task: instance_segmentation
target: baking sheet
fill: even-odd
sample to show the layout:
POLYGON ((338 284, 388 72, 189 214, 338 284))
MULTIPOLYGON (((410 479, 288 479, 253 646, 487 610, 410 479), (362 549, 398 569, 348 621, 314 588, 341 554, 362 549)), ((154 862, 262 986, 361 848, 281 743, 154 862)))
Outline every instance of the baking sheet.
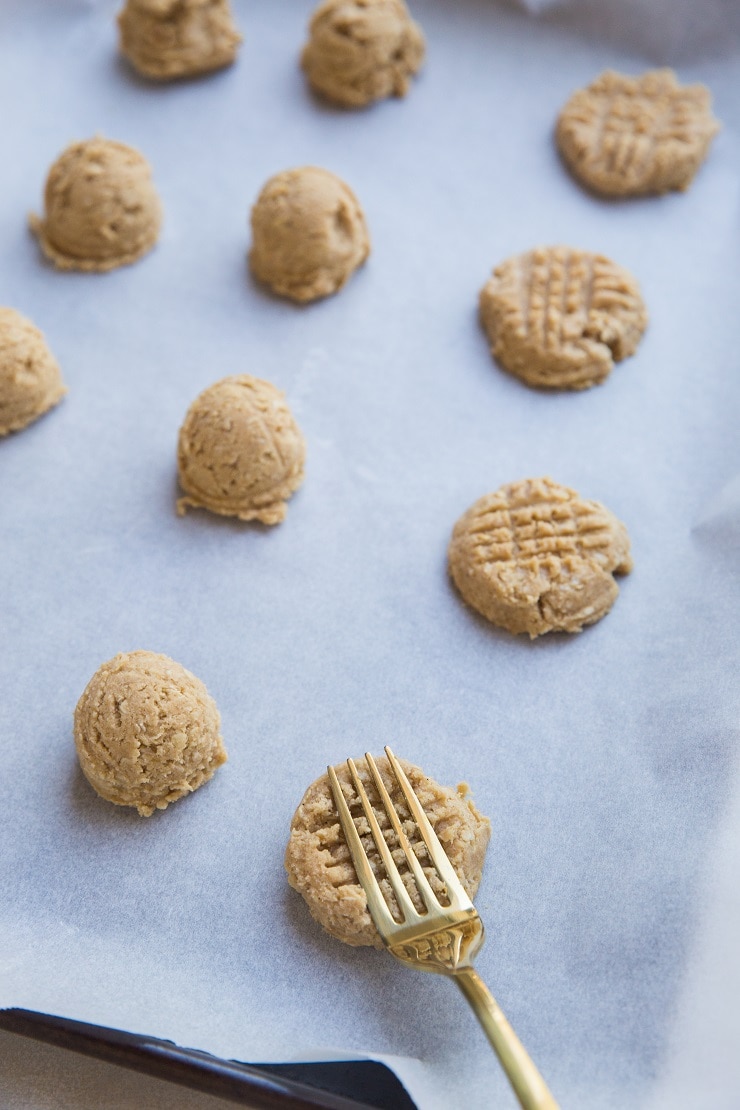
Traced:
POLYGON ((136 79, 116 57, 111 3, 6 0, 0 11, 0 132, 5 153, 0 208, 0 300, 34 318, 58 357, 71 392, 56 412, 0 444, 2 569, 0 698, 0 1002, 144 1032, 241 1060, 291 1059, 362 1053, 391 1056, 421 1108, 514 1103, 474 1019, 450 983, 403 970, 382 953, 348 949, 322 934, 283 879, 282 858, 290 817, 305 787, 330 763, 389 743, 441 782, 467 781, 494 829, 478 903, 489 937, 477 964, 565 1108, 732 1108, 737 1104, 738 860, 738 540, 740 533, 737 354, 740 42, 733 32, 736 6, 681 54, 680 78, 708 82, 724 128, 688 194, 613 205, 586 196, 561 169, 550 138, 555 111, 571 92, 608 66, 634 72, 661 61, 648 38, 614 35, 614 5, 580 5, 539 18, 482 0, 418 0, 413 9, 428 33, 428 65, 407 99, 351 114, 326 108, 307 95, 295 61, 312 3, 234 4, 246 40, 236 67, 205 80, 159 88, 136 79), (583 634, 528 643, 492 629, 464 608, 445 578, 445 547, 454 520, 475 498, 508 480, 545 473, 608 505, 630 528, 636 566, 610 616, 583 634), (602 386, 579 395, 537 395, 495 368, 476 320, 477 292, 498 260, 541 242, 565 242, 606 253, 638 275, 652 318, 641 348, 602 386), (70 727, 74 703, 100 661, 139 646, 169 654, 202 678, 219 704, 230 761, 202 791, 147 821, 94 796, 77 769, 70 727), (308 442, 307 478, 278 529, 174 512, 176 431, 193 396, 218 377, 246 371, 283 387, 308 442), (167 216, 159 248, 138 265, 105 276, 57 274, 44 264, 24 224, 52 160, 68 142, 99 132, 138 146, 150 159, 167 216), (327 166, 351 183, 367 212, 374 255, 339 296, 302 309, 268 296, 246 274, 247 209, 270 173, 307 162, 327 166))

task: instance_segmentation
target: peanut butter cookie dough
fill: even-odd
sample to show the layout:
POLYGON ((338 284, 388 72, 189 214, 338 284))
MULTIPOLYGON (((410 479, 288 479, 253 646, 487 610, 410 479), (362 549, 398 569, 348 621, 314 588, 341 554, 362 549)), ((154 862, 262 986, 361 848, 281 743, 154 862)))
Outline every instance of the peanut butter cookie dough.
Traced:
POLYGON ((253 240, 249 258, 252 274, 277 294, 299 302, 307 302, 333 294, 343 286, 352 274, 366 259, 371 249, 363 212, 352 190, 339 178, 327 170, 315 167, 303 167, 279 173, 267 182, 252 209, 251 220, 253 240))
POLYGON ((56 405, 67 391, 62 379, 59 367, 47 345, 43 334, 25 317, 12 308, 0 307, 0 436, 22 429, 56 405))
POLYGON ((556 128, 556 141, 564 161, 581 183, 596 193, 612 197, 627 197, 687 189, 701 164, 720 125, 711 112, 711 95, 704 85, 680 86, 672 69, 660 69, 647 72, 639 77, 631 77, 612 71, 605 71, 590 85, 574 94, 561 111, 556 128))
POLYGON ((301 63, 310 84, 315 91, 335 103, 348 108, 362 107, 390 96, 405 96, 412 78, 421 67, 425 52, 425 43, 421 29, 411 18, 404 0, 325 0, 314 12, 309 28, 309 40, 302 53, 301 63))
POLYGON ((99 796, 115 804, 135 807, 141 816, 151 816, 156 809, 163 809, 208 781, 227 758, 220 731, 220 717, 215 703, 200 680, 167 656, 145 651, 118 654, 96 671, 78 702, 74 716, 74 738, 81 769, 99 796))
MULTIPOLYGON (((382 949, 383 944, 368 912, 365 894, 357 878, 332 797, 328 777, 325 773, 307 789, 292 821, 285 862, 289 882, 306 900, 311 915, 334 937, 352 946, 370 945, 382 949)), ((479 885, 490 832, 490 821, 482 816, 469 797, 467 784, 460 784, 456 790, 439 785, 416 767, 402 760, 402 765, 462 884, 472 899, 479 885)), ((382 865, 368 827, 358 829, 370 859, 378 864, 376 873, 385 896, 393 912, 396 905, 392 889, 386 878, 381 878, 382 865)), ((384 756, 376 762, 393 801, 401 816, 408 813, 403 797, 384 756)), ((352 802, 354 792, 346 763, 334 767, 348 802, 352 802)), ((358 771, 372 803, 377 801, 375 789, 364 760, 357 760, 358 771)), ((442 884, 433 868, 425 865, 424 870, 435 892, 439 893, 442 884)), ((406 885, 418 909, 423 910, 412 879, 406 885)), ((379 803, 375 809, 382 829, 387 829, 389 823, 379 803)))
POLYGON ((233 64, 242 39, 234 24, 228 0, 128 0, 118 17, 121 52, 142 75, 157 80, 167 80, 198 75, 233 64))
POLYGON ((628 574, 632 568, 629 539, 625 526, 599 502, 583 500, 575 491, 546 478, 517 481, 479 499, 455 524, 449 548, 449 572, 463 599, 492 623, 516 634, 527 633, 531 639, 550 631, 576 632, 602 618, 611 608, 619 592, 613 574, 628 574))
POLYGON ((301 484, 304 476, 305 442, 282 393, 270 383, 246 374, 223 379, 203 391, 191 405, 179 434, 178 455, 179 480, 186 495, 177 501, 177 511, 182 516, 188 507, 202 507, 218 514, 237 517, 243 521, 257 520, 270 525, 282 522, 287 512, 286 501, 301 484))
POLYGON ((161 205, 153 184, 149 164, 137 150, 122 143, 96 137, 70 145, 51 167, 45 187, 45 215, 43 220, 32 214, 30 223, 44 253, 58 269, 102 272, 135 262, 152 248, 157 240, 162 218, 161 205))
POLYGON ((508 259, 496 268, 480 295, 480 317, 495 359, 508 371, 530 386, 548 389, 582 390, 604 381, 616 363, 634 353, 647 325, 648 315, 637 283, 630 273, 604 256, 562 246, 542 247, 508 259))

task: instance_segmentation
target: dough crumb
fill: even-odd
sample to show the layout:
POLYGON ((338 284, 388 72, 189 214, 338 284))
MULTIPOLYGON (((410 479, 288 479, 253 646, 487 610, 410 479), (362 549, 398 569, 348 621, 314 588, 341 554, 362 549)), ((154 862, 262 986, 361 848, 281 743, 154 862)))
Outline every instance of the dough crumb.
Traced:
POLYGON ((403 0, 326 0, 315 10, 309 26, 309 40, 302 53, 301 65, 313 90, 338 105, 349 108, 363 107, 375 101, 393 96, 402 97, 408 92, 411 79, 421 67, 425 53, 424 36, 418 24, 413 21, 403 0))
POLYGON ((560 113, 556 128, 556 142, 565 163, 580 182, 595 193, 610 197, 624 197, 663 193, 673 190, 686 190, 706 156, 720 125, 711 112, 711 92, 701 84, 682 86, 671 69, 656 69, 634 78, 607 69, 590 85, 574 93, 560 113))
POLYGON ((578 632, 607 614, 619 593, 613 575, 627 575, 632 569, 629 537, 625 526, 598 501, 585 501, 576 492, 546 477, 513 482, 479 499, 455 524, 448 552, 450 574, 463 599, 486 619, 515 634, 528 633, 531 639, 550 631, 578 632))
POLYGON ((0 307, 0 436, 23 429, 57 404, 67 392, 57 363, 48 347, 41 331, 28 319, 12 308, 0 307))
POLYGON ((151 170, 147 161, 137 150, 122 143, 96 137, 70 145, 50 168, 45 188, 45 217, 41 219, 35 215, 30 216, 30 225, 44 253, 58 269, 102 272, 135 262, 152 249, 158 238, 162 217, 161 205, 151 179, 151 170))
MULTIPOLYGON (((334 937, 352 946, 370 945, 382 949, 383 944, 368 911, 365 893, 357 878, 334 804, 327 773, 309 786, 292 820, 285 861, 289 884, 303 896, 314 919, 334 937)), ((477 810, 471 799, 452 788, 441 786, 410 763, 399 760, 468 895, 473 898, 478 888, 490 834, 490 821, 477 810)), ((419 840, 415 825, 411 826, 407 806, 385 756, 376 759, 379 771, 413 843, 419 840)), ((359 831, 392 912, 398 908, 387 877, 382 877, 382 864, 368 827, 359 831)), ((357 759, 357 769, 383 829, 388 824, 364 759, 357 759)), ((356 797, 346 764, 334 767, 348 803, 356 797)), ((423 869, 437 895, 445 888, 429 862, 423 869)), ((422 908, 414 882, 409 882, 409 892, 418 909, 422 908)))
POLYGON ((220 731, 220 718, 216 705, 199 679, 167 656, 141 650, 117 655, 96 671, 78 702, 74 716, 74 738, 80 765, 85 777, 100 796, 117 805, 135 807, 141 816, 148 816, 204 785, 227 759, 220 731))
POLYGON ((363 212, 352 190, 339 178, 327 170, 315 167, 303 167, 278 173, 265 184, 252 210, 251 221, 253 239, 249 259, 252 272, 257 279, 279 295, 301 302, 307 302, 333 294, 343 286, 352 274, 368 258, 370 243, 363 212))
POLYGON ((234 62, 242 37, 234 25, 229 0, 128 0, 118 17, 121 52, 140 74, 156 80, 168 80, 199 75, 230 65, 234 62))
POLYGON ((540 247, 500 263, 480 294, 480 317, 493 354, 501 366, 528 385, 541 389, 582 390, 600 383, 608 376, 615 364, 634 353, 647 325, 648 315, 637 282, 627 270, 603 256, 563 246, 540 247))
POLYGON ((245 521, 256 520, 269 525, 281 523, 287 512, 286 501, 301 484, 304 477, 305 442, 281 391, 268 382, 248 375, 239 375, 220 380, 199 395, 189 409, 179 434, 178 453, 179 480, 186 495, 177 501, 177 511, 181 515, 190 507, 202 507, 220 515, 233 516, 245 521))

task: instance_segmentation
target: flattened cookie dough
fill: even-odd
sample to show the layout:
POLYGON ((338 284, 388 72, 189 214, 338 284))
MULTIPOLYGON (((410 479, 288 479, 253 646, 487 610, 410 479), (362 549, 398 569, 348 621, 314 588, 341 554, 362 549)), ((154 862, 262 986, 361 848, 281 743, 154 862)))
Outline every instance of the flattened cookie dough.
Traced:
MULTIPOLYGON (((303 896, 314 919, 334 937, 352 946, 370 945, 382 949, 383 944, 368 912, 365 894, 357 878, 339 822, 328 779, 325 773, 308 788, 292 820, 285 865, 290 885, 303 896)), ((479 885, 490 832, 490 821, 481 815, 469 797, 467 785, 461 784, 455 789, 438 785, 417 767, 401 760, 402 765, 462 884, 472 899, 479 885)), ((377 861, 379 882, 393 912, 396 907, 395 898, 386 877, 380 878, 382 865, 367 824, 357 825, 371 862, 377 861)), ((381 757, 376 762, 393 801, 401 815, 409 813, 386 758, 381 757)), ((364 759, 357 759, 357 768, 383 829, 388 829, 388 821, 380 805, 364 759)), ((354 790, 346 763, 334 767, 348 802, 353 808, 354 790)), ((423 867, 432 887, 439 893, 441 885, 435 871, 428 865, 423 867)), ((411 879, 405 884, 418 909, 422 909, 414 883, 411 879)), ((411 823, 404 828, 413 840, 411 823)))
POLYGON ((198 75, 230 65, 235 59, 242 38, 234 24, 228 0, 128 0, 118 16, 121 52, 142 75, 157 80, 167 80, 198 75))
POLYGON ((561 155, 573 174, 590 190, 609 197, 627 197, 687 189, 701 164, 720 125, 711 112, 711 94, 704 85, 680 86, 672 69, 658 69, 633 78, 607 69, 590 85, 574 93, 561 112, 556 125, 556 139, 561 155))
POLYGON ((299 302, 307 302, 333 294, 341 288, 369 254, 370 244, 363 211, 350 187, 332 172, 316 167, 303 167, 282 172, 270 179, 263 188, 252 210, 251 221, 253 239, 249 259, 252 272, 257 279, 278 294, 299 302))
POLYGON ((22 429, 56 405, 67 391, 62 379, 59 367, 47 345, 43 334, 25 317, 12 308, 0 307, 0 436, 22 429))
POLYGON ((81 769, 98 795, 117 805, 135 807, 141 816, 148 816, 202 786, 227 759, 220 731, 220 718, 216 705, 199 679, 167 656, 145 651, 118 654, 96 671, 78 702, 74 716, 74 738, 81 769))
POLYGON ((582 390, 604 381, 616 363, 634 353, 648 323, 647 312, 637 282, 627 270, 603 256, 563 246, 537 248, 522 255, 511 257, 496 268, 480 295, 480 317, 495 359, 509 372, 531 386, 545 389, 582 390))
POLYGON ((412 20, 404 0, 325 0, 314 12, 309 28, 309 40, 302 53, 301 64, 314 91, 335 103, 348 108, 362 107, 380 99, 406 95, 412 78, 421 67, 425 52, 424 36, 419 25, 412 20))
POLYGON ((628 574, 632 568, 629 538, 625 526, 599 502, 583 500, 575 491, 546 478, 518 480, 478 500, 455 524, 448 552, 450 574, 464 600, 492 623, 515 634, 526 633, 532 638, 551 631, 577 632, 602 618, 611 608, 619 592, 613 574, 628 574))
POLYGON ((245 521, 257 520, 265 524, 277 524, 285 518, 288 499, 304 479, 305 442, 281 391, 269 382, 247 375, 224 378, 203 391, 191 405, 179 433, 178 466, 180 483, 186 495, 177 501, 177 511, 182 516, 188 507, 202 507, 220 515, 233 516, 245 521))
POLYGON ((32 214, 30 223, 44 253, 58 269, 102 272, 135 262, 155 246, 161 225, 162 213, 160 202, 151 179, 151 170, 147 161, 137 150, 122 143, 97 137, 70 145, 50 168, 45 189, 45 215, 43 220, 32 214))

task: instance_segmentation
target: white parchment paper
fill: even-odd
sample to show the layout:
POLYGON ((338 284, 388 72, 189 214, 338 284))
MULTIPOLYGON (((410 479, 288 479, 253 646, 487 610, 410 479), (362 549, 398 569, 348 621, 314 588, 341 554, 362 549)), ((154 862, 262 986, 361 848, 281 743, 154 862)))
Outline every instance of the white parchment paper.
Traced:
POLYGON ((586 196, 561 168, 550 137, 555 113, 570 92, 608 66, 635 73, 664 58, 616 18, 577 6, 538 18, 482 0, 418 0, 413 9, 428 33, 428 65, 407 99, 351 114, 324 107, 307 94, 295 61, 312 4, 307 0, 234 5, 246 38, 237 66, 212 78, 160 88, 136 79, 117 58, 112 4, 6 0, 0 11, 0 301, 29 314, 45 332, 71 390, 58 410, 0 445, 0 767, 0 1001, 169 1038, 226 1056, 255 1061, 366 1053, 393 1057, 421 1108, 512 1106, 514 1102, 477 1024, 450 983, 403 970, 382 953, 348 949, 322 934, 283 878, 282 857, 290 819, 304 789, 328 764, 388 743, 443 783, 467 780, 494 830, 478 905, 489 935, 478 965, 565 1108, 733 1109, 737 1104, 738 842, 740 450, 738 185, 740 181, 737 6, 709 9, 692 53, 685 26, 664 21, 668 54, 680 42, 680 78, 709 83, 724 128, 689 193, 614 205, 586 196), (480 495, 512 479, 546 473, 607 505, 629 525, 636 566, 610 616, 581 635, 526 642, 496 631, 465 609, 446 580, 445 549, 454 519, 480 495), (477 292, 498 260, 536 244, 560 241, 607 253, 639 276, 652 320, 640 350, 600 387, 579 395, 536 394, 493 365, 476 318, 477 292), (149 821, 97 799, 76 768, 71 711, 93 670, 116 652, 142 647, 171 654, 203 679, 219 704, 230 761, 204 789, 149 821), (267 378, 283 388, 308 441, 308 475, 280 528, 248 527, 200 513, 176 518, 175 436, 190 400, 216 378, 241 371, 267 378), (140 264, 105 276, 58 274, 44 264, 25 224, 51 162, 68 142, 99 132, 137 146, 150 158, 167 216, 160 246, 140 264), (366 209, 374 251, 340 296, 302 309, 265 295, 246 274, 247 210, 268 175, 307 162, 329 167, 351 183, 366 209))

